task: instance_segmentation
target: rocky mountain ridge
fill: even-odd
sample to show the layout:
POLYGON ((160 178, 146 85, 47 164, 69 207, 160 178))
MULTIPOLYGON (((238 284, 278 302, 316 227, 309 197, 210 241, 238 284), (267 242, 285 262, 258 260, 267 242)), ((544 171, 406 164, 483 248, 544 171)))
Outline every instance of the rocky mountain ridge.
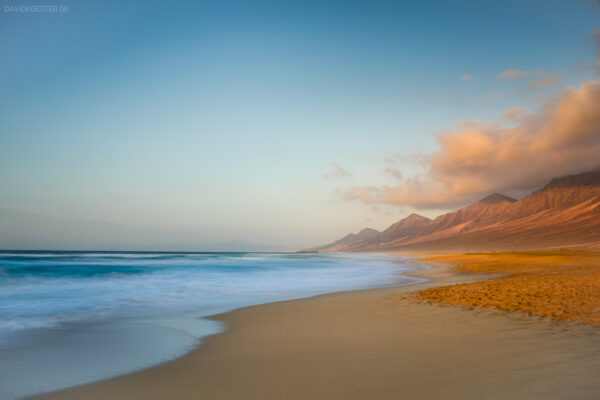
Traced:
POLYGON ((313 249, 320 252, 347 251, 425 250, 430 251, 476 251, 566 248, 600 248, 600 170, 573 175, 565 176, 553 179, 541 189, 533 192, 518 201, 499 193, 494 193, 473 204, 452 212, 430 219, 414 213, 395 223, 380 233, 371 229, 368 234, 349 235, 335 242, 313 249))

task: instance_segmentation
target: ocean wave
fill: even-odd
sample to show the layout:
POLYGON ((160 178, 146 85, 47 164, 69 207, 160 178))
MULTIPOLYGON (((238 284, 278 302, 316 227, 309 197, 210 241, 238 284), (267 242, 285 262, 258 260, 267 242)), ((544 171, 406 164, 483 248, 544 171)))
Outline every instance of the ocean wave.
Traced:
POLYGON ((0 348, 2 352, 0 363, 0 397, 15 398, 34 393, 101 379, 157 364, 179 356, 188 351, 206 336, 223 330, 220 323, 203 317, 251 305, 310 296, 335 291, 383 286, 398 280, 398 272, 410 267, 388 256, 249 253, 137 253, 67 252, 30 254, 0 253, 0 348), (46 365, 61 366, 56 371, 46 365), (36 379, 22 379, 33 374, 36 379))
POLYGON ((76 320, 80 317, 90 318, 133 317, 141 315, 153 315, 191 309, 229 309, 257 303, 307 296, 333 291, 380 285, 390 281, 402 266, 386 257, 367 256, 282 254, 264 253, 223 254, 185 253, 161 254, 160 262, 147 254, 127 253, 127 259, 106 257, 105 253, 61 253, 59 260, 35 259, 13 261, 4 254, 0 254, 3 272, 0 276, 0 317, 7 319, 4 325, 0 324, 0 330, 34 329, 36 317, 40 319, 39 327, 76 320))

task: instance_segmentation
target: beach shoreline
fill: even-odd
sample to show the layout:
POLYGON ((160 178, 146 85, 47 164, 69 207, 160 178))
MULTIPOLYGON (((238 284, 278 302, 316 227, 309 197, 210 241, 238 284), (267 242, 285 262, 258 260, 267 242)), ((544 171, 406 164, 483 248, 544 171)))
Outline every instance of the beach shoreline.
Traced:
POLYGON ((142 370, 180 357, 200 345, 204 337, 221 330, 222 324, 207 317, 249 306, 340 291, 380 287, 416 281, 400 274, 412 264, 387 255, 357 254, 318 255, 289 253, 216 253, 38 252, 0 253, 3 283, 0 300, 3 317, 0 322, 0 399, 11 400, 107 379, 142 370))
POLYGON ((568 326, 535 318, 518 320, 485 312, 476 312, 453 307, 415 303, 408 299, 408 293, 435 287, 490 279, 490 275, 458 273, 449 265, 437 264, 430 268, 413 270, 402 274, 429 280, 417 284, 331 293, 297 300, 290 300, 247 307, 210 317, 226 324, 228 328, 225 332, 205 338, 203 344, 180 358, 143 370, 101 381, 30 397, 37 399, 97 399, 108 398, 141 399, 190 398, 225 399, 312 398, 319 399, 398 398, 399 392, 407 399, 440 398, 562 398, 566 396, 593 399, 600 395, 600 386, 595 379, 600 372, 600 357, 585 350, 600 345, 600 335, 596 329, 585 326, 568 326))

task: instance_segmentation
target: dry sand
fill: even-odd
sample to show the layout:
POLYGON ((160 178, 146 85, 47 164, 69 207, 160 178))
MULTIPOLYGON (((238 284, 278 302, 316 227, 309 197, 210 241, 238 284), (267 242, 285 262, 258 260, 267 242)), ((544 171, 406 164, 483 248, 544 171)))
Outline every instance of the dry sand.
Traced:
POLYGON ((424 261, 450 263, 456 265, 456 272, 503 274, 500 278, 478 282, 432 288, 416 292, 414 298, 423 301, 456 305, 468 308, 479 307, 498 310, 516 316, 515 312, 563 321, 577 321, 600 326, 600 252, 565 250, 493 253, 439 254, 427 256, 424 261))
POLYGON ((251 399, 362 399, 600 399, 600 329, 585 325, 563 324, 535 318, 520 319, 451 307, 410 302, 406 293, 412 290, 481 279, 481 275, 455 274, 447 266, 419 272, 434 281, 412 286, 348 292, 245 308, 215 317, 229 324, 228 332, 208 338, 205 344, 182 358, 145 370, 103 381, 44 395, 39 399, 217 399, 222 400, 251 399))

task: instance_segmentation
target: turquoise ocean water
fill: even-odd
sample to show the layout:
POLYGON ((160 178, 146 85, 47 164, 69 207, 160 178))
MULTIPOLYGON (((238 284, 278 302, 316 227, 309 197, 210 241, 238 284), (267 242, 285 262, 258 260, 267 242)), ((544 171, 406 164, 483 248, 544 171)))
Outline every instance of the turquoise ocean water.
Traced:
POLYGON ((416 267, 407 260, 384 255, 299 254, 277 253, 157 253, 135 252, 30 252, 0 251, 0 399, 13 399, 26 395, 94 381, 144 368, 178 357, 201 343, 203 337, 222 331, 225 327, 205 317, 242 307, 276 301, 307 297, 330 292, 413 283, 419 279, 403 276, 402 272, 416 267))

